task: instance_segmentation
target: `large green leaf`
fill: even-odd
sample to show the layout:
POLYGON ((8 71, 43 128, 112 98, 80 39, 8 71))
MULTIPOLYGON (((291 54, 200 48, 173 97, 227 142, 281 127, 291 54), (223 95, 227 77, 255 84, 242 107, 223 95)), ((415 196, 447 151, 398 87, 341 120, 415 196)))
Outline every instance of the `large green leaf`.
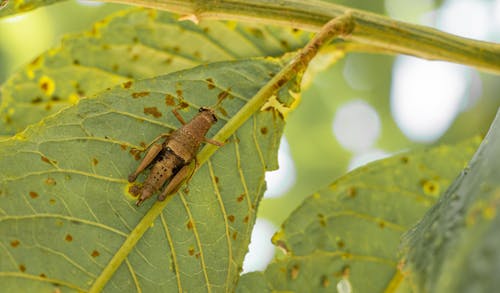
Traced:
POLYGON ((339 282, 345 288, 349 282, 354 292, 389 292, 410 290, 397 268, 399 260, 397 253, 401 235, 415 224, 444 191, 464 166, 473 153, 479 143, 479 138, 454 146, 441 146, 426 150, 420 150, 399 155, 367 165, 348 174, 306 199, 298 209, 292 213, 282 226, 282 230, 273 237, 274 244, 286 251, 287 255, 272 262, 265 272, 256 272, 244 275, 240 280, 239 292, 291 291, 298 292, 332 292, 339 282))
POLYGON ((500 281, 498 277, 500 272, 500 217, 498 213, 498 208, 500 204, 500 111, 497 116, 489 132, 469 165, 455 181, 436 205, 429 211, 418 225, 405 236, 405 246, 407 257, 409 273, 420 292, 496 292, 500 286, 500 281))
MULTIPOLYGON (((65 291, 86 291, 101 274, 104 268, 142 218, 151 212, 152 199, 139 208, 135 207, 133 198, 128 192, 127 175, 137 167, 139 157, 134 150, 149 142, 160 133, 179 127, 179 123, 169 111, 178 103, 188 106, 180 112, 187 120, 195 114, 199 106, 214 105, 220 97, 226 96, 219 111, 219 121, 207 135, 211 138, 264 84, 282 68, 281 60, 256 60, 215 63, 156 78, 127 83, 99 94, 44 120, 11 139, 0 142, 0 231, 2 247, 0 254, 0 282, 4 292, 53 292, 59 288, 65 291)), ((255 218, 256 209, 265 188, 264 172, 277 167, 276 155, 284 121, 275 111, 260 111, 247 121, 198 171, 184 188, 172 199, 129 254, 105 287, 106 292, 140 291, 145 292, 162 291, 211 292, 232 291, 237 281, 255 218)), ((294 101, 289 91, 298 91, 296 81, 289 83, 280 91, 276 101, 282 101, 285 107, 294 101)))
POLYGON ((247 57, 264 56, 280 56, 285 52, 297 49, 304 45, 309 38, 309 34, 296 30, 251 24, 237 24, 233 22, 211 21, 203 21, 197 25, 189 21, 178 21, 178 17, 168 13, 136 8, 119 12, 95 24, 90 31, 64 38, 60 46, 39 56, 22 70, 11 77, 0 90, 1 101, 0 108, 0 135, 13 134, 46 116, 77 102, 80 97, 88 96, 112 86, 133 79, 140 79, 152 77, 210 62, 228 60, 235 60, 247 57))

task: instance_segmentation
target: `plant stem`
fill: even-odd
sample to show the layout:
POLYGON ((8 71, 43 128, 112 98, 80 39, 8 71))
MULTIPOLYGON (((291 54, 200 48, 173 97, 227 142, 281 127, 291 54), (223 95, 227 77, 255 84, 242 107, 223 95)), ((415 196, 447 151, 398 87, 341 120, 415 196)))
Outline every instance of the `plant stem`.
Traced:
MULTIPOLYGON (((256 112, 261 108, 263 104, 285 84, 306 69, 310 61, 317 53, 320 48, 336 36, 350 34, 354 28, 351 16, 347 14, 329 21, 324 27, 289 63, 252 97, 249 102, 239 110, 237 114, 232 117, 217 134, 214 139, 223 141, 230 137, 236 130, 256 112)), ((147 230, 161 213, 172 197, 171 195, 164 201, 156 201, 153 205, 130 234, 98 277, 88 292, 94 293, 101 291, 147 230)), ((216 146, 209 144, 202 149, 197 157, 198 167, 205 163, 216 150, 216 146)))
POLYGON ((131 0, 103 0, 105 1, 149 7, 192 16, 192 19, 223 19, 243 21, 248 21, 256 23, 274 24, 303 29, 317 31, 329 20, 349 12, 352 16, 355 24, 355 29, 351 35, 344 39, 367 45, 372 48, 380 48, 376 51, 392 54, 405 54, 431 60, 443 60, 472 66, 484 71, 500 74, 500 45, 460 37, 430 28, 394 20, 387 17, 330 3, 314 0, 301 1, 297 0, 279 0, 273 1, 263 0, 131 0))

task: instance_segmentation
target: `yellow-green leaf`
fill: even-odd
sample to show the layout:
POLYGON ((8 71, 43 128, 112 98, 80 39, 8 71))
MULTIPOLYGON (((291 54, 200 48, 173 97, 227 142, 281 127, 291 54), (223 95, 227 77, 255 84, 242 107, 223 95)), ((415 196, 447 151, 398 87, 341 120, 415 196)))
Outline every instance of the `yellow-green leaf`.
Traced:
POLYGON ((148 78, 215 61, 236 60, 248 57, 265 56, 280 56, 285 52, 298 49, 306 43, 310 35, 296 30, 251 24, 237 24, 233 22, 211 21, 202 21, 197 25, 189 21, 179 21, 177 16, 168 13, 136 8, 116 13, 97 23, 87 32, 65 37, 60 46, 49 51, 36 58, 22 70, 12 76, 0 89, 1 100, 0 107, 0 135, 13 134, 38 121, 46 116, 75 103, 82 97, 91 96, 97 92, 129 80, 148 78))
MULTIPOLYGON (((87 291, 98 277, 106 280, 104 292, 170 292, 233 291, 247 248, 257 206, 265 188, 264 174, 267 169, 276 168, 276 155, 284 120, 271 109, 255 114, 199 169, 186 186, 170 200, 158 218, 148 224, 149 229, 130 251, 115 274, 102 276, 102 271, 132 231, 148 213, 154 198, 138 208, 134 204, 135 200, 128 192, 127 175, 135 169, 139 159, 133 148, 140 148, 161 133, 177 128, 181 125, 171 113, 172 108, 180 103, 187 103, 188 107, 179 112, 187 121, 196 114, 198 107, 214 105, 221 96, 226 96, 218 110, 219 121, 207 135, 211 138, 283 65, 280 60, 255 60, 214 63, 160 77, 125 84, 81 101, 76 105, 46 119, 11 139, 0 142, 0 231, 2 247, 0 254, 0 282, 5 292, 52 292, 59 290, 64 292, 87 291)), ((288 105, 294 100, 288 93, 297 90, 297 82, 289 82, 276 98, 288 105)), ((144 180, 144 174, 138 180, 144 180)))
POLYGON ((255 292, 256 286, 260 286, 259 292, 263 292, 262 281, 267 291, 320 292, 334 292, 336 286, 351 287, 354 292, 403 292, 409 285, 398 270, 398 249, 401 235, 415 224, 447 188, 471 156, 479 143, 479 138, 454 146, 441 146, 426 150, 414 151, 369 164, 350 173, 337 180, 328 187, 312 195, 283 223, 282 228, 272 239, 275 244, 286 251, 287 255, 272 262, 265 272, 260 272, 244 275, 240 281, 239 292, 255 292))

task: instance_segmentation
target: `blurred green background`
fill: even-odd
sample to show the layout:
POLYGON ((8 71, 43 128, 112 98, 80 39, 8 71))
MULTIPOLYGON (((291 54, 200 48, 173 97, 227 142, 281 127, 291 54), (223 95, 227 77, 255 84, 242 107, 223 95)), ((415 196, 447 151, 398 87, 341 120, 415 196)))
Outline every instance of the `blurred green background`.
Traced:
MULTIPOLYGON (((269 179, 270 190, 259 207, 259 218, 268 220, 259 223, 262 235, 271 235, 296 206, 307 196, 329 184, 354 166, 404 150, 442 143, 453 143, 478 134, 485 134, 500 104, 500 85, 498 76, 482 73, 470 68, 445 64, 425 62, 411 58, 356 53, 348 55, 340 61, 317 74, 303 92, 300 104, 288 117, 284 146, 280 152, 280 170, 273 173, 269 179), (411 103, 419 100, 420 104, 411 103)), ((94 22, 113 12, 127 7, 121 5, 68 1, 11 17, 0 19, 0 83, 4 82, 11 74, 51 47, 57 46, 61 37, 65 34, 89 29, 94 22)), ((431 26, 457 34, 473 38, 496 42, 500 41, 500 0, 452 0, 442 1, 424 0, 420 1, 400 0, 358 1, 331 1, 344 5, 387 15, 396 19, 431 26)))

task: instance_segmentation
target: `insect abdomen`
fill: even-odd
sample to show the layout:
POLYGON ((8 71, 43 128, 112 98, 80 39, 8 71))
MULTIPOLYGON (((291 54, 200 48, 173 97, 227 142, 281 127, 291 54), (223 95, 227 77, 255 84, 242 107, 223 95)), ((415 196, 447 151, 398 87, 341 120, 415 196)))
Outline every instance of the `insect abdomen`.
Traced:
POLYGON ((177 155, 170 149, 166 149, 160 156, 160 158, 152 167, 150 173, 144 183, 142 190, 141 196, 141 200, 145 200, 160 189, 166 181, 170 179, 181 167, 185 165, 185 161, 177 155))

